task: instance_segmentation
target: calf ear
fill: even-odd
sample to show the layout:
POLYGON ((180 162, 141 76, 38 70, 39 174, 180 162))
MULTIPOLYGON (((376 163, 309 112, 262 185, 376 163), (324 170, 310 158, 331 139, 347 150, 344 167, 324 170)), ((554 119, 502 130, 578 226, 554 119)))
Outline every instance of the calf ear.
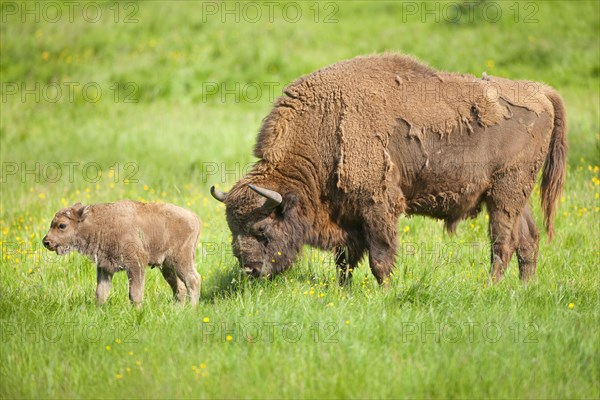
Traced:
POLYGON ((91 206, 89 205, 85 205, 87 206, 80 207, 76 212, 77 217, 79 222, 82 222, 89 214, 91 210, 91 206))
POLYGON ((65 212, 64 212, 67 217, 70 218, 74 215, 73 214, 77 215, 82 207, 82 204, 80 202, 73 204, 71 207, 67 208, 65 212))

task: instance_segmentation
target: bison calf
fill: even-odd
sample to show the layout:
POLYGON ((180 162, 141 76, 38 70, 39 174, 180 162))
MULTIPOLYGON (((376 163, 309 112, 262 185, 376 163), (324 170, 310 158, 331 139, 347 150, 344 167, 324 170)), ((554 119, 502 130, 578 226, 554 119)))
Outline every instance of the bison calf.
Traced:
POLYGON ((52 220, 49 231, 43 239, 44 246, 62 256, 75 249, 94 260, 97 266, 97 283, 96 296, 98 304, 103 304, 108 296, 113 274, 124 269, 128 275, 130 300, 137 305, 143 301, 145 269, 147 265, 160 268, 164 277, 171 287, 176 301, 185 302, 186 289, 192 305, 197 305, 199 298, 201 279, 195 267, 195 251, 200 229, 200 222, 197 216, 190 211, 170 204, 147 203, 125 200, 113 203, 82 206, 81 202, 57 212, 52 220))

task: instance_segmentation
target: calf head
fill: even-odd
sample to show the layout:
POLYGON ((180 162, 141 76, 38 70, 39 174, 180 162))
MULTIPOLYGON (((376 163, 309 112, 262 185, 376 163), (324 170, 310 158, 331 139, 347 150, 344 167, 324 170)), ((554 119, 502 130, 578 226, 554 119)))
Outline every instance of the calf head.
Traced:
POLYGON ((229 193, 223 193, 211 187, 211 194, 218 200, 225 203, 227 222, 232 233, 232 247, 234 256, 238 259, 240 266, 246 274, 255 277, 271 277, 289 268, 293 263, 302 247, 306 230, 306 226, 300 214, 300 208, 296 194, 291 192, 282 195, 276 191, 253 185, 237 183, 229 193))
POLYGON ((80 202, 74 205, 63 209, 56 213, 50 225, 50 229, 43 239, 43 243, 46 248, 51 251, 56 251, 57 254, 62 255, 66 254, 74 250, 77 243, 79 224, 89 215, 90 206, 82 206, 80 202))

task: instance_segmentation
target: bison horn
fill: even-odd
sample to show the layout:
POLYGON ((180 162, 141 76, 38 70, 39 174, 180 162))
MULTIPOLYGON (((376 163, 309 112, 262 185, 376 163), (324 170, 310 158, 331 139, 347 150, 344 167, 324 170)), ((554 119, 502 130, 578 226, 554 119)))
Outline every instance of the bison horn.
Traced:
POLYGON ((215 188, 215 186, 211 186, 210 192, 213 197, 217 200, 221 202, 224 202, 226 198, 227 194, 227 193, 220 191, 215 188))
POLYGON ((269 208, 274 208, 282 203, 282 196, 278 192, 267 189, 252 185, 253 184, 248 184, 249 188, 258 194, 266 198, 267 202, 264 204, 269 208))

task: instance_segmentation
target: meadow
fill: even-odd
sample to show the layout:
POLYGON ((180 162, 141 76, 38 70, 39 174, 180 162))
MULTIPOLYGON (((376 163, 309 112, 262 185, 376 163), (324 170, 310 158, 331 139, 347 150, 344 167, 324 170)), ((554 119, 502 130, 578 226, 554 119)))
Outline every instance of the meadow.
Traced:
MULTIPOLYGON (((600 3, 595 1, 363 2, 166 2, 0 2, 0 36, 1 252, 0 265, 0 398, 589 398, 600 398, 600 3), (459 225, 456 236, 445 235, 441 221, 417 217, 400 219, 398 258, 390 289, 381 290, 363 261, 350 287, 338 288, 332 254, 307 248, 292 270, 271 280, 251 280, 242 275, 231 253, 223 206, 208 194, 212 184, 226 191, 255 161, 251 153, 260 123, 283 88, 293 79, 344 58, 388 51, 410 53, 437 69, 545 82, 563 95, 569 119, 569 156, 566 187, 556 217, 556 236, 550 244, 542 232, 537 278, 526 286, 519 281, 516 258, 501 285, 489 285, 489 247, 486 212, 459 225), (89 259, 74 253, 61 258, 44 250, 41 241, 56 210, 76 202, 101 203, 125 198, 176 203, 195 211, 203 221, 196 265, 203 281, 199 308, 174 306, 170 289, 157 270, 147 270, 144 306, 138 311, 128 304, 126 273, 116 274, 108 303, 95 306, 95 266, 89 259)), ((535 220, 542 226, 538 184, 532 196, 535 220)))

